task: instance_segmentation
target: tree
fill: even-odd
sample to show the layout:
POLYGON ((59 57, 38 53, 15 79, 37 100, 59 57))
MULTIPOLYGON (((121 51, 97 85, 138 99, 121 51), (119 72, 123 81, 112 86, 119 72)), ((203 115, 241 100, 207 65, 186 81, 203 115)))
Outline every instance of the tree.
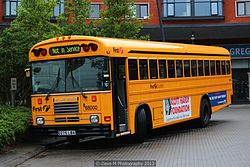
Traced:
POLYGON ((22 0, 20 7, 18 9, 18 15, 15 20, 12 21, 9 28, 6 28, 1 35, 0 42, 0 78, 2 84, 0 88, 1 95, 3 95, 5 99, 8 94, 9 90, 9 83, 10 77, 22 78, 18 80, 19 85, 25 83, 21 83, 24 77, 24 69, 28 63, 28 54, 31 47, 35 44, 41 41, 61 34, 61 28, 56 24, 50 22, 53 15, 53 9, 58 3, 53 0, 22 0))
POLYGON ((88 24, 86 20, 89 18, 90 8, 90 0, 69 0, 64 2, 65 11, 57 18, 58 23, 59 23, 62 28, 62 31, 63 35, 92 35, 94 30, 92 22, 88 22, 88 24))
POLYGON ((147 39, 149 37, 141 37, 140 38, 139 33, 141 30, 143 22, 137 19, 135 15, 134 0, 103 0, 104 4, 106 5, 107 9, 102 11, 101 14, 101 19, 95 23, 99 28, 97 32, 97 36, 111 37, 122 38, 138 39, 139 38, 147 39))

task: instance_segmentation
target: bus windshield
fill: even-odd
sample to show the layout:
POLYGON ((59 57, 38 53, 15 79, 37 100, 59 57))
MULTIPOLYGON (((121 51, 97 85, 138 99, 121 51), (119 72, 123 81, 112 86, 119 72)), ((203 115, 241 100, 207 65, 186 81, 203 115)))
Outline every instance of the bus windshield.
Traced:
POLYGON ((32 64, 32 89, 34 94, 43 93, 57 93, 61 92, 61 93, 81 91, 89 91, 110 90, 109 62, 109 58, 102 56, 98 56, 96 57, 88 57, 68 59, 49 61, 36 62, 32 64))

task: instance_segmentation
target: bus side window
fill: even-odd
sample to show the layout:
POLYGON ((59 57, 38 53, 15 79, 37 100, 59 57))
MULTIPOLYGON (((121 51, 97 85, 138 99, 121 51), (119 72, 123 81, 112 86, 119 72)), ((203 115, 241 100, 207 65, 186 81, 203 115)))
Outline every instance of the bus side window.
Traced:
POLYGON ((198 73, 199 76, 204 76, 203 67, 203 61, 202 60, 198 60, 198 71, 199 75, 198 73))
POLYGON ((161 79, 166 78, 167 78, 166 67, 166 60, 159 60, 158 64, 159 62, 159 71, 160 77, 161 79))
POLYGON ((191 68, 192 72, 192 76, 197 76, 197 61, 195 60, 191 60, 191 64, 192 70, 191 68))
POLYGON ((221 61, 222 75, 225 75, 226 74, 226 70, 225 61, 221 61))
POLYGON ((169 78, 175 78, 175 65, 174 60, 168 60, 168 74, 169 78))
POLYGON ((211 75, 215 75, 215 61, 214 60, 210 60, 210 67, 211 75))
POLYGON ((190 60, 184 60, 184 73, 185 77, 190 77, 190 60))
POLYGON ((221 75, 220 61, 218 60, 216 60, 216 69, 217 75, 221 75))
POLYGON ((209 61, 208 60, 204 60, 205 72, 205 76, 209 76, 210 75, 209 68, 209 61))
POLYGON ((183 69, 182 60, 176 60, 176 71, 177 77, 183 77, 183 69))
POLYGON ((150 74, 150 79, 158 79, 158 73, 157 60, 149 60, 150 74))
POLYGON ((143 80, 148 79, 148 64, 146 59, 140 59, 139 61, 140 75, 140 80, 143 80))
POLYGON ((138 72, 137 59, 130 59, 128 60, 129 70, 129 80, 138 80, 138 72))
POLYGON ((226 61, 226 66, 227 74, 230 74, 231 70, 230 69, 230 61, 226 61))

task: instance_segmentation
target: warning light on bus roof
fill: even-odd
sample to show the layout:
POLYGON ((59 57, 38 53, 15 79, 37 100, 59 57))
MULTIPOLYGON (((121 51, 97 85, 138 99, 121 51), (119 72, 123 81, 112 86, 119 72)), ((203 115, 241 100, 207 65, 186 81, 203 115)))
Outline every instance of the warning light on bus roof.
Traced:
POLYGON ((40 53, 42 56, 46 56, 47 54, 47 50, 43 48, 38 48, 40 49, 33 49, 32 51, 36 57, 40 56, 40 53))
POLYGON ((89 45, 83 44, 81 45, 84 51, 84 52, 88 52, 90 49, 89 45))
POLYGON ((88 44, 90 45, 92 51, 97 51, 98 47, 96 44, 92 43, 88 44))

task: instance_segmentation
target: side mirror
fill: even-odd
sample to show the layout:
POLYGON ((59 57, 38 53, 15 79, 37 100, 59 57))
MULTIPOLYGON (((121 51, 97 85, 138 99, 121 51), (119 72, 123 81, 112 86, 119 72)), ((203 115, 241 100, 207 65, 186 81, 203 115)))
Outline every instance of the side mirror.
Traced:
POLYGON ((32 69, 28 68, 27 68, 23 71, 25 71, 26 77, 30 77, 30 70, 32 69))

